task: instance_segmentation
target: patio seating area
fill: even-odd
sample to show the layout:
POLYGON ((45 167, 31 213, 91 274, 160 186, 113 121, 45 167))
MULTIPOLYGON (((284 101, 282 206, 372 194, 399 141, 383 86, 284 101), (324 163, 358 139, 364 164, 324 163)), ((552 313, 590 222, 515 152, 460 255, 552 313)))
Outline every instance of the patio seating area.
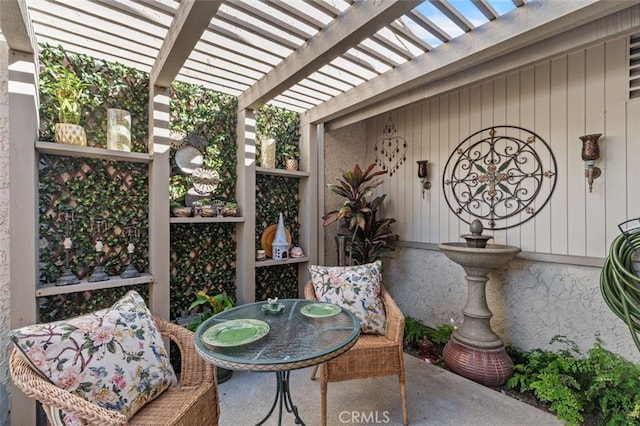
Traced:
MULTIPOLYGON (((65 425, 73 421, 75 407, 92 417, 97 404, 119 424, 135 424, 159 406, 176 416, 175 424, 241 426, 254 424, 500 426, 578 424, 553 405, 556 416, 497 391, 519 367, 519 355, 570 348, 572 356, 588 358, 595 347, 640 366, 640 200, 634 182, 640 181, 640 65, 640 0, 89 0, 0 0, 0 343, 0 426, 43 426, 48 393, 87 399, 86 408, 75 400, 60 408, 65 425), (40 394, 11 375, 19 369, 30 382, 31 366, 10 356, 15 345, 37 369, 58 377, 40 394), (122 379, 119 356, 141 377, 160 369, 159 385, 128 393, 140 382, 122 379), (86 345, 78 345, 63 331, 59 348, 32 330, 57 326, 76 327, 86 345), (92 334, 84 325, 87 317, 107 315, 126 332, 92 334), (443 369, 411 355, 409 345, 433 346, 442 350, 443 369), (110 388, 106 370, 122 385, 107 398, 100 392, 73 393, 96 384, 110 388), (120 301, 132 292, 140 299, 121 319, 120 301), (135 349, 116 351, 118 337, 137 338, 135 349), (84 351, 95 364, 76 364, 78 359, 59 354, 84 351), (214 371, 234 370, 231 379, 217 384, 214 371), (164 349, 162 332, 184 337, 164 349), (192 385, 193 394, 183 398, 175 384, 192 385), (144 311, 146 329, 133 323, 144 311), (160 398, 175 398, 179 407, 172 408, 160 398), (115 355, 108 364, 101 353, 115 355)), ((603 425, 616 416, 634 424, 640 417, 640 380, 628 388, 607 386, 602 401, 635 397, 612 408, 597 406, 603 425)), ((172 421, 162 412, 149 424, 168 424, 172 421)), ((581 382, 577 392, 586 399, 594 394, 581 382)), ((595 397, 577 408, 595 407, 595 397)))
MULTIPOLYGON (((542 426, 563 425, 561 421, 552 415, 446 370, 426 363, 413 356, 405 354, 406 383, 408 399, 408 412, 410 424, 425 426, 510 426, 521 425, 542 426)), ((327 419, 329 425, 356 424, 379 424, 398 425, 403 423, 400 397, 396 375, 334 383, 329 386, 327 397, 327 419)), ((275 391, 275 374, 236 371, 230 380, 219 385, 220 405, 220 426, 231 426, 255 424, 270 409, 275 391)), ((307 426, 320 426, 320 380, 310 380, 311 367, 291 372, 291 389, 293 401, 297 406, 300 416, 307 426)), ((291 414, 284 412, 282 425, 293 425, 293 419, 291 414)), ((276 425, 277 416, 272 416, 267 425, 276 425)))

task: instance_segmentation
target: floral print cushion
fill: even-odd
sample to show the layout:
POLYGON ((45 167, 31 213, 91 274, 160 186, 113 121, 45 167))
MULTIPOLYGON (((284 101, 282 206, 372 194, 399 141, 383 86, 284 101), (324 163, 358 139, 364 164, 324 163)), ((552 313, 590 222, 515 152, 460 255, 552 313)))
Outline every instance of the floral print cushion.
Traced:
MULTIPOLYGON (((31 365, 53 384, 107 409, 117 410, 129 419, 145 404, 158 396, 167 388, 178 383, 159 331, 142 297, 136 291, 130 291, 110 308, 67 320, 33 325, 11 331, 11 339, 31 365)), ((78 421, 71 415, 63 415, 65 424, 73 424, 78 421)))
POLYGON ((362 333, 385 334, 386 326, 386 316, 384 305, 379 297, 382 279, 381 269, 382 265, 381 261, 367 264, 352 266, 326 266, 310 265, 309 270, 316 297, 320 301, 333 303, 353 312, 360 321, 362 333))

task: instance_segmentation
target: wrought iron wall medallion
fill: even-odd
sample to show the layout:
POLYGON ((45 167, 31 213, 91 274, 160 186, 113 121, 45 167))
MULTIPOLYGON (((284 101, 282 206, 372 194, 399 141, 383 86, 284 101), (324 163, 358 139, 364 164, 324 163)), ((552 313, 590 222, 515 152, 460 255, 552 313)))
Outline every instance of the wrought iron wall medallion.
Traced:
POLYGON ((476 132, 459 144, 449 158, 443 172, 443 192, 450 209, 464 222, 470 223, 473 218, 477 218, 484 222, 486 228, 494 230, 507 229, 523 224, 535 216, 548 202, 555 188, 557 173, 556 161, 549 145, 536 134, 523 128, 512 126, 494 126, 476 132))
POLYGON ((383 170, 388 170, 390 175, 393 176, 394 172, 398 170, 400 166, 406 160, 407 142, 403 137, 398 136, 395 124, 390 115, 383 131, 383 137, 377 140, 374 146, 375 156, 375 163, 381 166, 383 170))

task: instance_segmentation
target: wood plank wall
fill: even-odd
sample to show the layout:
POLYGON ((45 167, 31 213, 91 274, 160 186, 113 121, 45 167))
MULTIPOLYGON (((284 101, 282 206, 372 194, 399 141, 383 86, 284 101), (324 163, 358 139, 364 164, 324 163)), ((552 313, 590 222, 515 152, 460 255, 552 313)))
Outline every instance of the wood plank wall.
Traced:
MULTIPOLYGON (((503 125, 519 126, 535 132, 550 145, 558 166, 557 184, 550 201, 534 218, 519 226, 493 233, 495 243, 514 245, 527 252, 602 258, 606 257, 610 243, 619 233, 617 225, 625 220, 640 217, 640 191, 637 186, 640 179, 640 99, 628 101, 628 36, 604 42, 486 80, 390 113, 399 135, 407 140, 406 163, 392 176, 387 176, 378 193, 388 193, 384 214, 398 219, 395 229, 403 241, 426 243, 459 241, 459 235, 468 233, 468 225, 457 218, 450 210, 443 195, 442 173, 448 158, 458 144, 476 131, 492 126, 503 125), (593 192, 589 193, 585 177, 579 137, 591 133, 603 133, 600 139, 601 157, 597 165, 602 169, 602 176, 593 183, 593 192), (416 160, 429 160, 428 172, 432 187, 422 199, 416 160)), ((367 121, 367 164, 375 159, 374 142, 383 137, 383 129, 389 118, 388 112, 367 121)))

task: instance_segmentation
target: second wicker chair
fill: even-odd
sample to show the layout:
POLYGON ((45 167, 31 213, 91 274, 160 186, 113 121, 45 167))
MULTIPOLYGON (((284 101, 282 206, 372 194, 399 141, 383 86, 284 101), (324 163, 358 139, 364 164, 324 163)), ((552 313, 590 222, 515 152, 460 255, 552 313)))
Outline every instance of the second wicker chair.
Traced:
MULTIPOLYGON (((387 320, 386 335, 361 334, 354 346, 345 353, 334 359, 320 365, 321 401, 322 425, 327 426, 327 383, 335 382, 381 376, 398 375, 402 405, 403 424, 408 426, 408 420, 403 352, 403 339, 405 319, 402 313, 389 293, 382 286, 380 296, 385 306, 387 320)), ((313 284, 310 280, 305 287, 305 299, 316 300, 313 284)), ((312 379, 316 379, 317 367, 312 371, 312 379)))

